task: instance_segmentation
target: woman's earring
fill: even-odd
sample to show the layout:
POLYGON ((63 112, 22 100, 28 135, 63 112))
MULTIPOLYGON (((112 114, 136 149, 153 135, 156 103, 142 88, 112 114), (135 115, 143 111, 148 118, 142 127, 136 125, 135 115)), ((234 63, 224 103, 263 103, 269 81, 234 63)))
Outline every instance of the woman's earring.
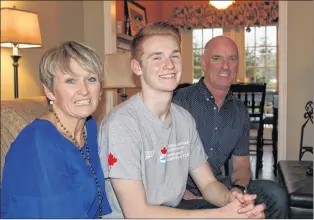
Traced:
POLYGON ((50 100, 49 103, 51 105, 53 105, 54 101, 52 100, 50 100))

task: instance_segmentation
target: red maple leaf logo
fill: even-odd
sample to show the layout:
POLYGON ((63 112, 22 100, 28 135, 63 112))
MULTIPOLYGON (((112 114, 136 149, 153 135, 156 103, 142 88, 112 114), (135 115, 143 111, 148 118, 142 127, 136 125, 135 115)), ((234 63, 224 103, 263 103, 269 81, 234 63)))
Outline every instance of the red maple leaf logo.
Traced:
POLYGON ((165 147, 164 146, 161 150, 162 155, 163 154, 166 154, 167 152, 167 148, 165 147))
POLYGON ((109 166, 113 166, 117 161, 117 157, 116 159, 112 153, 111 152, 108 156, 108 164, 109 166))

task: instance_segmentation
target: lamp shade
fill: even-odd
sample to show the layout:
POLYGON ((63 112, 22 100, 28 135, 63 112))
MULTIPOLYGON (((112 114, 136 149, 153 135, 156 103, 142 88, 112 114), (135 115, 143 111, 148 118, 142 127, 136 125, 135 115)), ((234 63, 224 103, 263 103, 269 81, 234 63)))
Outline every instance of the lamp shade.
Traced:
POLYGON ((132 71, 130 63, 131 59, 131 53, 129 52, 117 52, 119 53, 107 54, 105 56, 104 68, 105 76, 103 88, 126 88, 135 87, 136 85, 133 76, 133 71, 132 71))
POLYGON ((1 8, 1 47, 12 47, 17 46, 21 48, 41 47, 42 43, 40 30, 38 18, 37 14, 32 12, 21 10, 14 8, 1 8))

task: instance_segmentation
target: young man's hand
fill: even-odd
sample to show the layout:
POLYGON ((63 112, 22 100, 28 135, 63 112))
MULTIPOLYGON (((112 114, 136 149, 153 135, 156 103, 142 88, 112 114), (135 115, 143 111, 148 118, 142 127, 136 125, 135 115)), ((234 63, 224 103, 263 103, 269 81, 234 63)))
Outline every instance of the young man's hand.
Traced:
POLYGON ((247 213, 251 211, 256 207, 254 201, 256 199, 256 195, 254 194, 245 194, 240 190, 236 189, 238 188, 235 188, 231 189, 228 201, 229 203, 235 200, 239 201, 241 203, 241 207, 238 211, 239 214, 242 214, 247 213))
POLYGON ((248 202, 248 204, 242 203, 239 202, 239 200, 234 198, 234 200, 230 202, 230 203, 223 207, 221 209, 224 214, 224 217, 227 218, 265 218, 264 212, 265 206, 264 204, 254 205, 250 199, 248 202))

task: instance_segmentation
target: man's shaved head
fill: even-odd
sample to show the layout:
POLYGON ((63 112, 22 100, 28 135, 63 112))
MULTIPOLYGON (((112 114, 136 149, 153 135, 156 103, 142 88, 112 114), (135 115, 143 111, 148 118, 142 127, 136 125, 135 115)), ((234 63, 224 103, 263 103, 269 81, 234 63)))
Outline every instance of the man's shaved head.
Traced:
POLYGON ((231 39, 225 36, 217 36, 208 41, 205 46, 204 54, 206 57, 206 51, 208 51, 212 50, 212 48, 218 45, 224 44, 229 46, 227 47, 234 48, 237 52, 237 56, 238 54, 238 48, 235 42, 231 39))
POLYGON ((208 89, 213 92, 216 91, 224 91, 224 93, 228 92, 231 85, 237 74, 238 70, 239 63, 238 58, 238 48, 235 42, 231 39, 227 37, 223 36, 218 36, 208 41, 205 46, 204 54, 201 59, 201 63, 204 74, 204 82, 208 89))

